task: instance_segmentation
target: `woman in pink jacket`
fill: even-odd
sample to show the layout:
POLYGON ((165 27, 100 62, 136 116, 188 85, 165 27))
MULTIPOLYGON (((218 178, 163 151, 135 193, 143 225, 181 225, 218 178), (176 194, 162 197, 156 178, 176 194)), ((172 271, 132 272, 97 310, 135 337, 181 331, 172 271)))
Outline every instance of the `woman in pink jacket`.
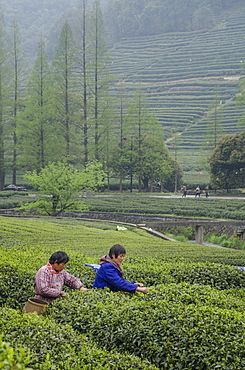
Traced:
POLYGON ((34 284, 35 298, 41 299, 49 303, 67 293, 63 291, 63 286, 67 286, 73 289, 77 289, 80 290, 85 291, 89 290, 85 288, 83 283, 77 278, 66 271, 64 269, 69 259, 68 255, 64 252, 60 251, 56 251, 50 258, 49 261, 46 265, 41 267, 37 273, 34 279, 34 284))

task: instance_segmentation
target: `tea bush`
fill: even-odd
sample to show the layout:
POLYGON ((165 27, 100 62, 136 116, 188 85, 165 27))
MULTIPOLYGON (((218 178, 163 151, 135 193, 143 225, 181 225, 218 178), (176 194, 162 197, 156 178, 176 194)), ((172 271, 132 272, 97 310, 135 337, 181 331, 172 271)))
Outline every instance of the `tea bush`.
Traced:
POLYGON ((4 304, 10 307, 15 308, 22 308, 24 304, 28 299, 29 297, 33 296, 33 275, 29 273, 20 271, 12 266, 0 265, 0 306, 4 304))
POLYGON ((44 218, 32 219, 0 217, 0 307, 0 331, 11 346, 23 346, 27 354, 30 349, 30 366, 34 369, 47 370, 116 369, 182 369, 186 370, 211 369, 242 370, 245 364, 244 316, 245 300, 244 286, 245 282, 245 272, 237 269, 236 265, 245 266, 245 252, 230 249, 206 247, 191 243, 171 242, 158 239, 142 230, 131 228, 122 232, 105 228, 85 227, 82 220, 44 218), (20 312, 29 297, 33 296, 33 278, 37 270, 46 263, 51 254, 57 250, 65 250, 70 257, 66 270, 77 276, 90 288, 95 276, 95 271, 84 263, 98 263, 101 255, 108 253, 109 246, 116 243, 122 243, 128 249, 123 266, 126 280, 137 280, 149 287, 149 294, 112 293, 108 290, 91 289, 87 292, 69 290, 69 294, 53 302, 45 311, 45 317, 20 312))
POLYGON ((142 258, 146 259, 154 257, 153 264, 170 261, 212 262, 231 265, 245 266, 245 252, 243 251, 202 246, 192 243, 172 242, 163 240, 155 237, 142 230, 136 228, 120 232, 115 230, 102 230, 99 228, 88 228, 84 226, 82 220, 66 219, 40 218, 36 219, 12 218, 0 217, 0 245, 2 248, 0 255, 0 264, 5 263, 25 270, 28 265, 28 271, 34 274, 39 267, 47 262, 48 259, 55 250, 64 250, 70 255, 70 260, 67 268, 73 273, 80 270, 76 267, 88 263, 98 263, 101 256, 107 253, 111 245, 118 243, 124 245, 127 251, 125 262, 126 267, 128 257, 136 259, 140 256, 140 263, 142 263, 142 258), (21 264, 17 257, 21 253, 21 264))
POLYGON ((138 293, 134 295, 119 293, 115 294, 104 290, 94 290, 83 296, 78 296, 76 292, 71 294, 63 300, 56 301, 50 308, 50 316, 62 325, 68 323, 76 330, 85 334, 95 341, 109 350, 116 349, 121 352, 128 351, 135 355, 143 357, 153 363, 160 369, 212 369, 216 368, 229 369, 242 369, 245 365, 245 342, 243 334, 245 314, 236 311, 206 305, 202 302, 188 303, 169 301, 156 292, 149 297, 138 297, 138 293))
POLYGON ((83 199, 85 203, 90 205, 90 211, 111 212, 120 212, 129 213, 171 215, 191 217, 201 217, 223 219, 244 220, 245 204, 245 199, 233 199, 201 198, 195 199, 193 195, 186 198, 158 198, 143 196, 139 194, 135 194, 133 195, 127 195, 104 197, 96 197, 91 196, 83 199))
POLYGON ((30 358, 28 352, 26 353, 21 347, 16 349, 10 346, 9 343, 4 342, 0 336, 0 368, 6 370, 33 370, 28 365, 30 362, 30 358))
POLYGON ((122 354, 115 351, 109 352, 99 348, 91 341, 84 336, 78 334, 68 325, 61 324, 48 318, 38 316, 34 313, 24 314, 8 308, 0 308, 0 330, 4 335, 4 339, 16 346, 21 345, 30 352, 30 367, 34 369, 47 370, 55 369, 59 370, 104 369, 122 370, 131 369, 148 369, 156 370, 155 366, 132 355, 126 353, 122 354))
POLYGON ((228 289, 238 287, 245 287, 245 273, 232 266, 224 265, 216 263, 198 263, 175 261, 172 263, 149 258, 148 261, 144 261, 136 264, 132 262, 125 264, 124 270, 128 280, 136 280, 142 282, 147 286, 157 285, 163 283, 167 284, 173 282, 189 282, 193 284, 199 284, 208 285, 220 289, 228 289))
POLYGON ((187 264, 179 265, 171 269, 171 275, 175 278, 176 282, 180 282, 184 281, 189 282, 193 284, 197 283, 198 284, 209 285, 218 289, 227 289, 239 287, 240 288, 245 288, 245 275, 244 271, 241 271, 236 268, 225 265, 213 264, 208 263, 204 264, 197 264, 187 264))

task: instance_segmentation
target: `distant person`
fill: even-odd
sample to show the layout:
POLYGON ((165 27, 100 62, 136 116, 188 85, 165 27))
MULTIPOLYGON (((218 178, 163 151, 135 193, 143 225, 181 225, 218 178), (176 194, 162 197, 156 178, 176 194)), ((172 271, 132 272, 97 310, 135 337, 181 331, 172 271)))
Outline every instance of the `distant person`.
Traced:
POLYGON ((209 186, 207 185, 204 190, 205 192, 206 199, 208 196, 209 198, 209 186))
POLYGON ((187 193, 187 188, 188 187, 184 186, 181 188, 182 193, 182 197, 186 197, 187 193))
POLYGON ((195 197, 198 197, 196 196, 200 197, 201 191, 200 186, 197 186, 195 190, 195 197))
POLYGON ((144 293, 148 293, 148 288, 144 287, 142 283, 134 282, 130 282, 126 281, 123 277, 123 272, 121 266, 123 260, 126 253, 125 247, 119 244, 115 244, 110 248, 109 255, 103 256, 100 260, 100 267, 96 274, 96 277, 92 287, 95 288, 100 288, 102 289, 106 287, 114 292, 121 291, 135 293, 136 291, 144 293))
POLYGON ((84 285, 79 279, 65 271, 64 269, 69 259, 68 255, 62 251, 58 251, 53 253, 46 265, 41 267, 37 273, 34 279, 34 284, 35 298, 43 300, 49 303, 67 293, 62 290, 64 286, 70 287, 70 288, 84 291, 85 293, 88 289, 84 287, 84 285))

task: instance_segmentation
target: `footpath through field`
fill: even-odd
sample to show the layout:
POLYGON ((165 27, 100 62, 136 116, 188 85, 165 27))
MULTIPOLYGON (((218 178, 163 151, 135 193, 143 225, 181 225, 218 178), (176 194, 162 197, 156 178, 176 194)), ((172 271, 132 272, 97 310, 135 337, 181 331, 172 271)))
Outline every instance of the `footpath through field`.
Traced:
MULTIPOLYGON (((137 194, 137 196, 140 195, 143 197, 145 196, 145 197, 164 198, 182 198, 182 194, 181 193, 167 194, 158 194, 136 193, 132 193, 133 195, 137 194)), ((220 195, 212 194, 207 198, 210 199, 240 199, 244 200, 245 199, 245 195, 243 196, 237 195, 220 195)), ((123 193, 115 194, 117 193, 113 193, 111 194, 94 194, 95 197, 106 197, 117 196, 126 195, 123 193)), ((195 198, 195 194, 190 194, 192 195, 187 195, 186 198, 195 198)), ((205 198, 205 194, 201 194, 201 198, 205 198)), ((130 195, 129 193, 125 193, 128 195, 130 195)))

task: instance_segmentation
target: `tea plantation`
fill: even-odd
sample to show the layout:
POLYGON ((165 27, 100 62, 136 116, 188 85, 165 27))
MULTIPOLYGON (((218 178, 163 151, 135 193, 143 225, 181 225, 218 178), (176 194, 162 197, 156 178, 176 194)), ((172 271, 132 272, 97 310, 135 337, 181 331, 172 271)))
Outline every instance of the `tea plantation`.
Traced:
MULTIPOLYGON (((135 37, 123 40, 114 45, 111 51, 112 64, 111 69, 128 95, 132 94, 139 88, 144 90, 149 102, 152 113, 156 115, 163 128, 169 149, 176 148, 178 161, 184 171, 184 180, 187 184, 201 181, 199 174, 201 170, 206 177, 205 181, 209 181, 209 177, 205 167, 207 165, 206 161, 214 147, 214 122, 219 123, 222 130, 218 137, 244 130, 244 121, 240 121, 245 111, 243 106, 237 107, 236 98, 240 92, 239 83, 244 77, 244 20, 245 8, 243 7, 221 19, 216 28, 190 32, 173 32, 150 36, 135 37), (175 143, 172 133, 176 131, 180 133, 175 143), (212 126, 211 135, 208 133, 210 124, 212 126), (214 107, 215 103, 217 109, 215 118, 214 107), (205 150, 200 150, 205 143, 205 150)), ((175 158, 176 150, 170 150, 170 154, 175 158)))
POLYGON ((243 369, 245 365, 245 343, 244 339, 245 319, 244 311, 245 305, 245 272, 240 270, 236 266, 245 266, 245 251, 207 247, 195 244, 165 241, 148 234, 143 230, 131 227, 124 231, 118 231, 110 224, 93 223, 67 218, 22 218, 1 216, 0 221, 0 328, 3 343, 0 340, 0 355, 9 364, 6 369, 121 369, 243 369), (51 254, 57 250, 65 250, 71 258, 66 270, 81 279, 89 290, 85 292, 68 290, 68 294, 62 298, 53 302, 41 317, 34 313, 25 314, 21 311, 29 297, 33 297, 33 278, 37 270, 46 263, 51 254), (112 293, 108 290, 90 289, 95 275, 93 268, 85 266, 86 263, 98 263, 100 257, 115 243, 123 244, 127 251, 123 266, 126 280, 138 280, 149 287, 149 294, 112 293))
POLYGON ((84 203, 88 204, 91 211, 110 212, 116 212, 163 215, 171 215, 187 217, 197 217, 239 220, 245 220, 245 200, 241 197, 226 199, 215 197, 204 198, 206 197, 202 194, 201 198, 195 198, 193 194, 186 198, 166 196, 165 198, 162 194, 157 195, 141 194, 138 193, 131 195, 126 194, 105 196, 89 196, 83 199, 84 203))

